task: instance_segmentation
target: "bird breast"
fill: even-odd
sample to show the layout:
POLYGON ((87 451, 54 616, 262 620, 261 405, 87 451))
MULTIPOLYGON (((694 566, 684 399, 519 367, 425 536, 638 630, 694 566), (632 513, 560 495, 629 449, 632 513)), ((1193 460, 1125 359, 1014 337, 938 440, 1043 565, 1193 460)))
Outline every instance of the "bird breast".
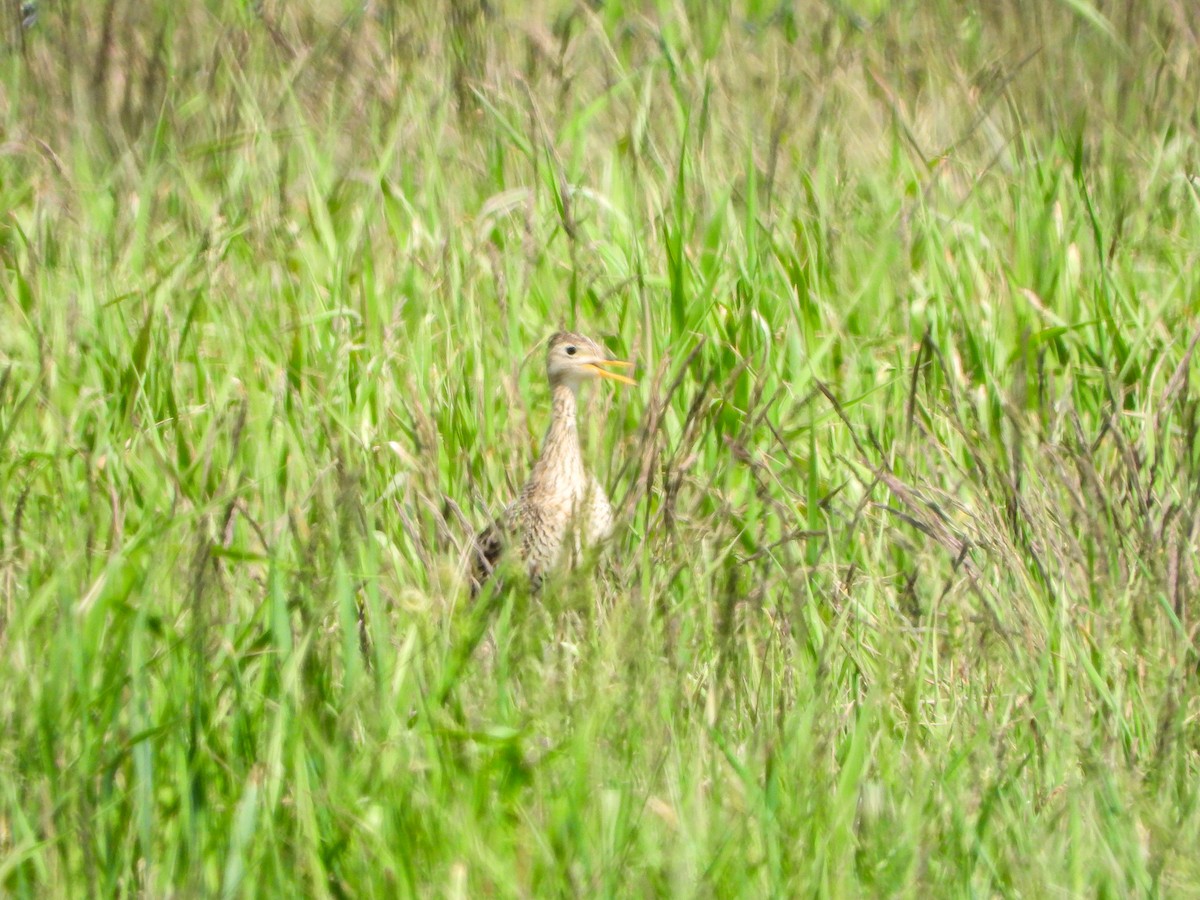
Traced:
POLYGON ((589 544, 594 544, 605 540, 610 537, 614 529, 614 515, 612 507, 602 487, 596 479, 592 478, 589 492, 586 499, 587 507, 585 540, 589 544))
POLYGON ((580 554, 584 545, 595 545, 610 537, 614 529, 614 513, 602 487, 594 478, 581 478, 568 485, 559 480, 554 490, 546 490, 544 485, 535 482, 528 486, 514 511, 514 524, 520 532, 523 556, 532 574, 538 575, 556 564, 564 551, 580 554))

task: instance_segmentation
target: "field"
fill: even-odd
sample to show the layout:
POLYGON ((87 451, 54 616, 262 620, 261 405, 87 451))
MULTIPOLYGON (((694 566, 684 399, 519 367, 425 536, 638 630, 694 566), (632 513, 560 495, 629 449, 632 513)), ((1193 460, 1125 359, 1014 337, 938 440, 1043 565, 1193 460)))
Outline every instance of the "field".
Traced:
POLYGON ((1200 274, 1200 29, 1184 0, 844 2, 354 2, 56 3, 6 4, 0 70, 0 816, 0 893, 10 897, 761 896, 1200 897, 1200 274), (516 582, 471 603, 459 567, 466 543, 521 487, 548 421, 543 339, 561 326, 583 331, 637 364, 638 386, 591 385, 583 398, 587 457, 622 514, 613 545, 533 596, 516 582))

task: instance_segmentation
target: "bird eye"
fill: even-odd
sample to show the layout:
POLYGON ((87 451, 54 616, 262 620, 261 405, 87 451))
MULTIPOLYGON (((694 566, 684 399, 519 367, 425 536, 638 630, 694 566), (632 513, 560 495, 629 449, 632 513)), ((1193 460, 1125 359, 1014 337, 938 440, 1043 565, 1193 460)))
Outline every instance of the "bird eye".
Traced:
POLYGON ((565 351, 567 355, 572 356, 576 355, 577 349, 575 346, 568 346, 565 351))

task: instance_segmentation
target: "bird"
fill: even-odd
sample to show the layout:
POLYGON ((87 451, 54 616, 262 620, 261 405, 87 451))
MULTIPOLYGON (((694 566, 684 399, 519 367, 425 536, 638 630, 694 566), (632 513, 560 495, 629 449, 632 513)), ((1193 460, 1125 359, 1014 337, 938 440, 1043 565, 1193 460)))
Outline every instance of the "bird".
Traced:
POLYGON ((476 595, 510 547, 520 554, 534 591, 538 590, 546 574, 572 552, 576 558, 585 546, 597 545, 611 536, 615 526, 613 509, 599 481, 585 469, 578 427, 578 390, 586 382, 604 379, 635 385, 635 380, 611 369, 632 367, 633 363, 612 358, 599 343, 579 333, 560 331, 549 337, 546 354, 546 370, 551 389, 552 413, 538 459, 518 496, 495 521, 475 537, 470 569, 472 593, 476 595))

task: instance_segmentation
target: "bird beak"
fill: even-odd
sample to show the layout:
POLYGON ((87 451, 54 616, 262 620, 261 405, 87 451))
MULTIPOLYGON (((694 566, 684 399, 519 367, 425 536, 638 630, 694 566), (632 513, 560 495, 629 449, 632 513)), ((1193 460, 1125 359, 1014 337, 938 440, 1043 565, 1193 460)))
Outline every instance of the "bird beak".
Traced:
POLYGON ((606 360, 596 359, 583 366, 600 377, 632 385, 636 384, 635 380, 625 375, 610 371, 603 367, 624 368, 633 368, 633 363, 620 360, 606 360))

